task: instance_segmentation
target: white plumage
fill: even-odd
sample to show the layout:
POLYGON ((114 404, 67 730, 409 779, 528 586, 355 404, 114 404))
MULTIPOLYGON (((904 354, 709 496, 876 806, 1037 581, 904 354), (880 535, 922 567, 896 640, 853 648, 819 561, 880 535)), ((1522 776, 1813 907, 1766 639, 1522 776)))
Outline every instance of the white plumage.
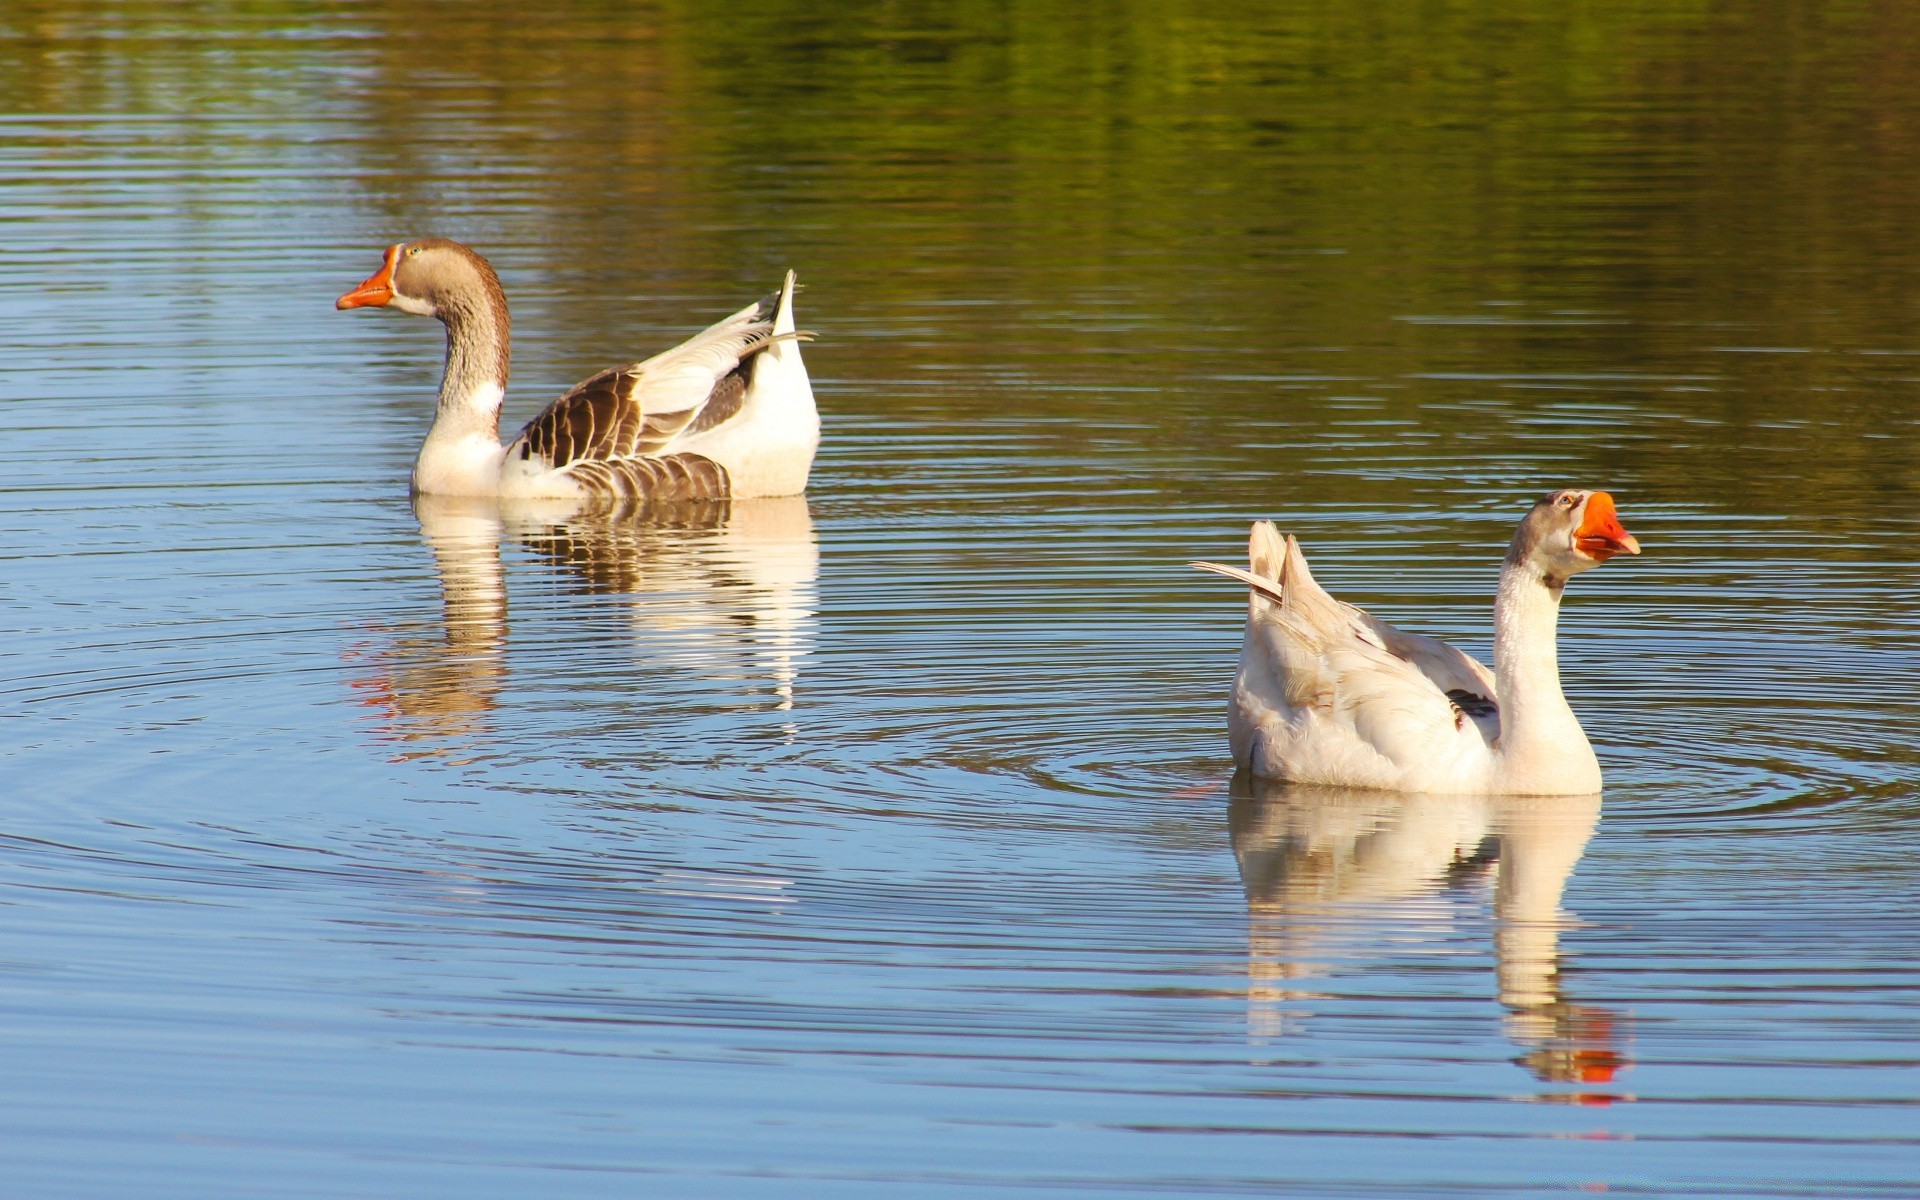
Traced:
POLYGON ((1402 631, 1328 595, 1313 578, 1296 539, 1281 536, 1270 522, 1255 522, 1249 541, 1249 571, 1205 562, 1192 565, 1239 580, 1251 588, 1248 622, 1229 712, 1229 739, 1236 761, 1262 778, 1401 792, 1583 794, 1600 789, 1599 765, 1560 688, 1554 640, 1560 594, 1568 578, 1618 553, 1638 553, 1638 542, 1619 526, 1611 497, 1605 492, 1561 491, 1542 499, 1521 523, 1507 557, 1496 607, 1495 671, 1438 639, 1402 631))

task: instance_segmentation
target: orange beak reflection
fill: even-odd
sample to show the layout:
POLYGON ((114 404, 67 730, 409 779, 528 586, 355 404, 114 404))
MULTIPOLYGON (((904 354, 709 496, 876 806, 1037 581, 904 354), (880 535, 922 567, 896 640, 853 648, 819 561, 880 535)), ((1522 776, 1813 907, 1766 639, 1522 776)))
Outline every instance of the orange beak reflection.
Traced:
POLYGON ((1619 523, 1613 499, 1609 493, 1603 491, 1592 493, 1587 502, 1582 523, 1575 535, 1575 544, 1580 551, 1600 562, 1621 553, 1636 555, 1640 553, 1639 542, 1619 523))
POLYGON ((341 310, 369 306, 385 306, 393 299, 392 283, 394 271, 402 246, 397 244, 388 249, 382 266, 376 273, 354 289, 340 296, 336 302, 336 309, 341 310))

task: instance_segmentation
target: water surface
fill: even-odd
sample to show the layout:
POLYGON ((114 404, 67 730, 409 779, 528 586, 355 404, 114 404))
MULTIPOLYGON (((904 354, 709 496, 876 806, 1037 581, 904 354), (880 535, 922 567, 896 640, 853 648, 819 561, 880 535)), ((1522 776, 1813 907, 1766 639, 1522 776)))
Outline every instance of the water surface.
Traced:
POLYGON ((1519 1, 1482 11, 1031 7, 565 6, 534 24, 512 5, 85 6, 30 0, 0 16, 0 380, 13 466, 0 493, 0 903, 6 1191, 27 1196, 1535 1195, 1553 1193, 1908 1196, 1920 1188, 1914 1032, 1920 1025, 1920 638, 1913 627, 1920 406, 1920 111, 1910 86, 1917 19, 1894 7, 1652 3, 1592 14, 1519 1), (1500 549, 1531 498, 1558 485, 1606 486, 1648 552, 1579 579, 1562 619, 1566 684, 1608 771, 1602 801, 1398 800, 1234 781, 1223 723, 1244 598, 1181 564, 1238 555, 1251 517, 1280 519, 1337 595, 1483 654, 1500 549), (405 479, 438 378, 438 329, 400 314, 332 311, 392 240, 435 231, 487 251, 515 302, 512 425, 592 370, 663 347, 797 271, 826 440, 806 499, 681 507, 621 520, 406 500, 405 479))

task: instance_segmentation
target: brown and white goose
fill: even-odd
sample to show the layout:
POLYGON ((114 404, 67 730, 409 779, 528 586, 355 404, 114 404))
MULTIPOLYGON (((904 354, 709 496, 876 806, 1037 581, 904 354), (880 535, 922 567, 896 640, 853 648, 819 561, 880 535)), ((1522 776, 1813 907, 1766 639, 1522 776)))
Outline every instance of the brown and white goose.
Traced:
POLYGON ((510 323, 506 299, 492 266, 474 250, 446 238, 428 237, 393 245, 377 273, 336 301, 337 309, 382 306, 439 319, 446 326, 447 350, 437 412, 414 467, 411 486, 416 494, 529 498, 632 500, 780 496, 804 492, 819 436, 818 417, 793 318, 794 273, 789 272, 780 290, 645 362, 607 369, 581 382, 531 420, 509 444, 499 441, 499 412, 508 379, 510 323))
POLYGON ((1597 793, 1601 787, 1600 765, 1560 686, 1555 625, 1567 579, 1620 554, 1639 554, 1638 541, 1621 526, 1609 493, 1569 489, 1543 497, 1520 523, 1506 555, 1494 610, 1494 670, 1442 641, 1400 630, 1330 596, 1314 581, 1295 537, 1282 538, 1270 521, 1253 523, 1249 546, 1250 570, 1199 562, 1191 565, 1236 579, 1251 587, 1249 617, 1229 715, 1229 735, 1236 761, 1259 777, 1346 787, 1422 793, 1565 795, 1597 793))

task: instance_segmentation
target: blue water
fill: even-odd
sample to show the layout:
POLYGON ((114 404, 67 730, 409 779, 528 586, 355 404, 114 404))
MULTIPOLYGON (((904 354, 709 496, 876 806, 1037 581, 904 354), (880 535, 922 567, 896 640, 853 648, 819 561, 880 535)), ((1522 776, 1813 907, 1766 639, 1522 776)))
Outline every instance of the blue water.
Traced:
MULTIPOLYGON (((1476 192, 1445 120, 1364 152, 1369 86, 1342 74, 1279 142, 1219 114, 1284 110, 1311 82, 1255 72, 1216 84, 1227 98, 1114 101, 1162 133, 1150 146, 1054 138, 1085 97, 1053 79, 1009 91, 967 57, 898 58, 769 113, 748 81, 728 92, 694 14, 639 14, 621 38, 573 12, 522 42, 463 34, 429 58, 381 4, 316 19, 233 13, 192 36, 132 4, 99 40, 52 5, 20 40, 0 138, 0 395, 11 437, 0 501, 0 1182, 32 1197, 1455 1195, 1905 1196, 1919 1192, 1920 796, 1915 320, 1894 320, 1884 239, 1920 202, 1874 192, 1865 234, 1808 195, 1802 178, 1851 178, 1873 152, 1806 130, 1722 130, 1732 146, 1801 148, 1815 165, 1758 187, 1684 127, 1758 81, 1642 95, 1647 121, 1552 160, 1579 177, 1563 212, 1505 158, 1476 192), (1237 555, 1250 517, 1280 518, 1334 593, 1483 654, 1497 557, 1525 504, 1554 484, 1609 486, 1648 553, 1580 579, 1563 618, 1562 668, 1609 776, 1604 803, 1411 800, 1278 789, 1232 780, 1223 724, 1244 599, 1182 564, 1237 555), (467 238, 494 258, 516 307, 511 424, 593 369, 667 345, 797 268, 826 437, 808 498, 619 522, 410 505, 404 483, 438 376, 438 329, 400 315, 332 311, 394 238, 431 230, 467 238), (569 85, 622 61, 654 121, 606 134, 617 114, 569 85), (1709 246, 1665 182, 1676 173, 1744 213, 1709 246), (1520 213, 1449 234, 1398 220, 1418 180, 1442 213, 1520 213), (1390 176, 1368 199, 1323 203, 1355 162, 1390 176), (1256 185, 1293 179, 1297 210, 1256 185)), ((1563 110, 1605 123, 1620 99, 1441 93, 1433 103, 1496 141, 1563 110)), ((865 33, 760 12, 781 43, 866 64, 865 33)), ((1301 33, 1271 14, 1244 22, 1277 63, 1301 33)), ((1840 25, 1821 46, 1857 67, 1866 51, 1840 25)), ((1857 117, 1837 89, 1823 120, 1857 117)))

